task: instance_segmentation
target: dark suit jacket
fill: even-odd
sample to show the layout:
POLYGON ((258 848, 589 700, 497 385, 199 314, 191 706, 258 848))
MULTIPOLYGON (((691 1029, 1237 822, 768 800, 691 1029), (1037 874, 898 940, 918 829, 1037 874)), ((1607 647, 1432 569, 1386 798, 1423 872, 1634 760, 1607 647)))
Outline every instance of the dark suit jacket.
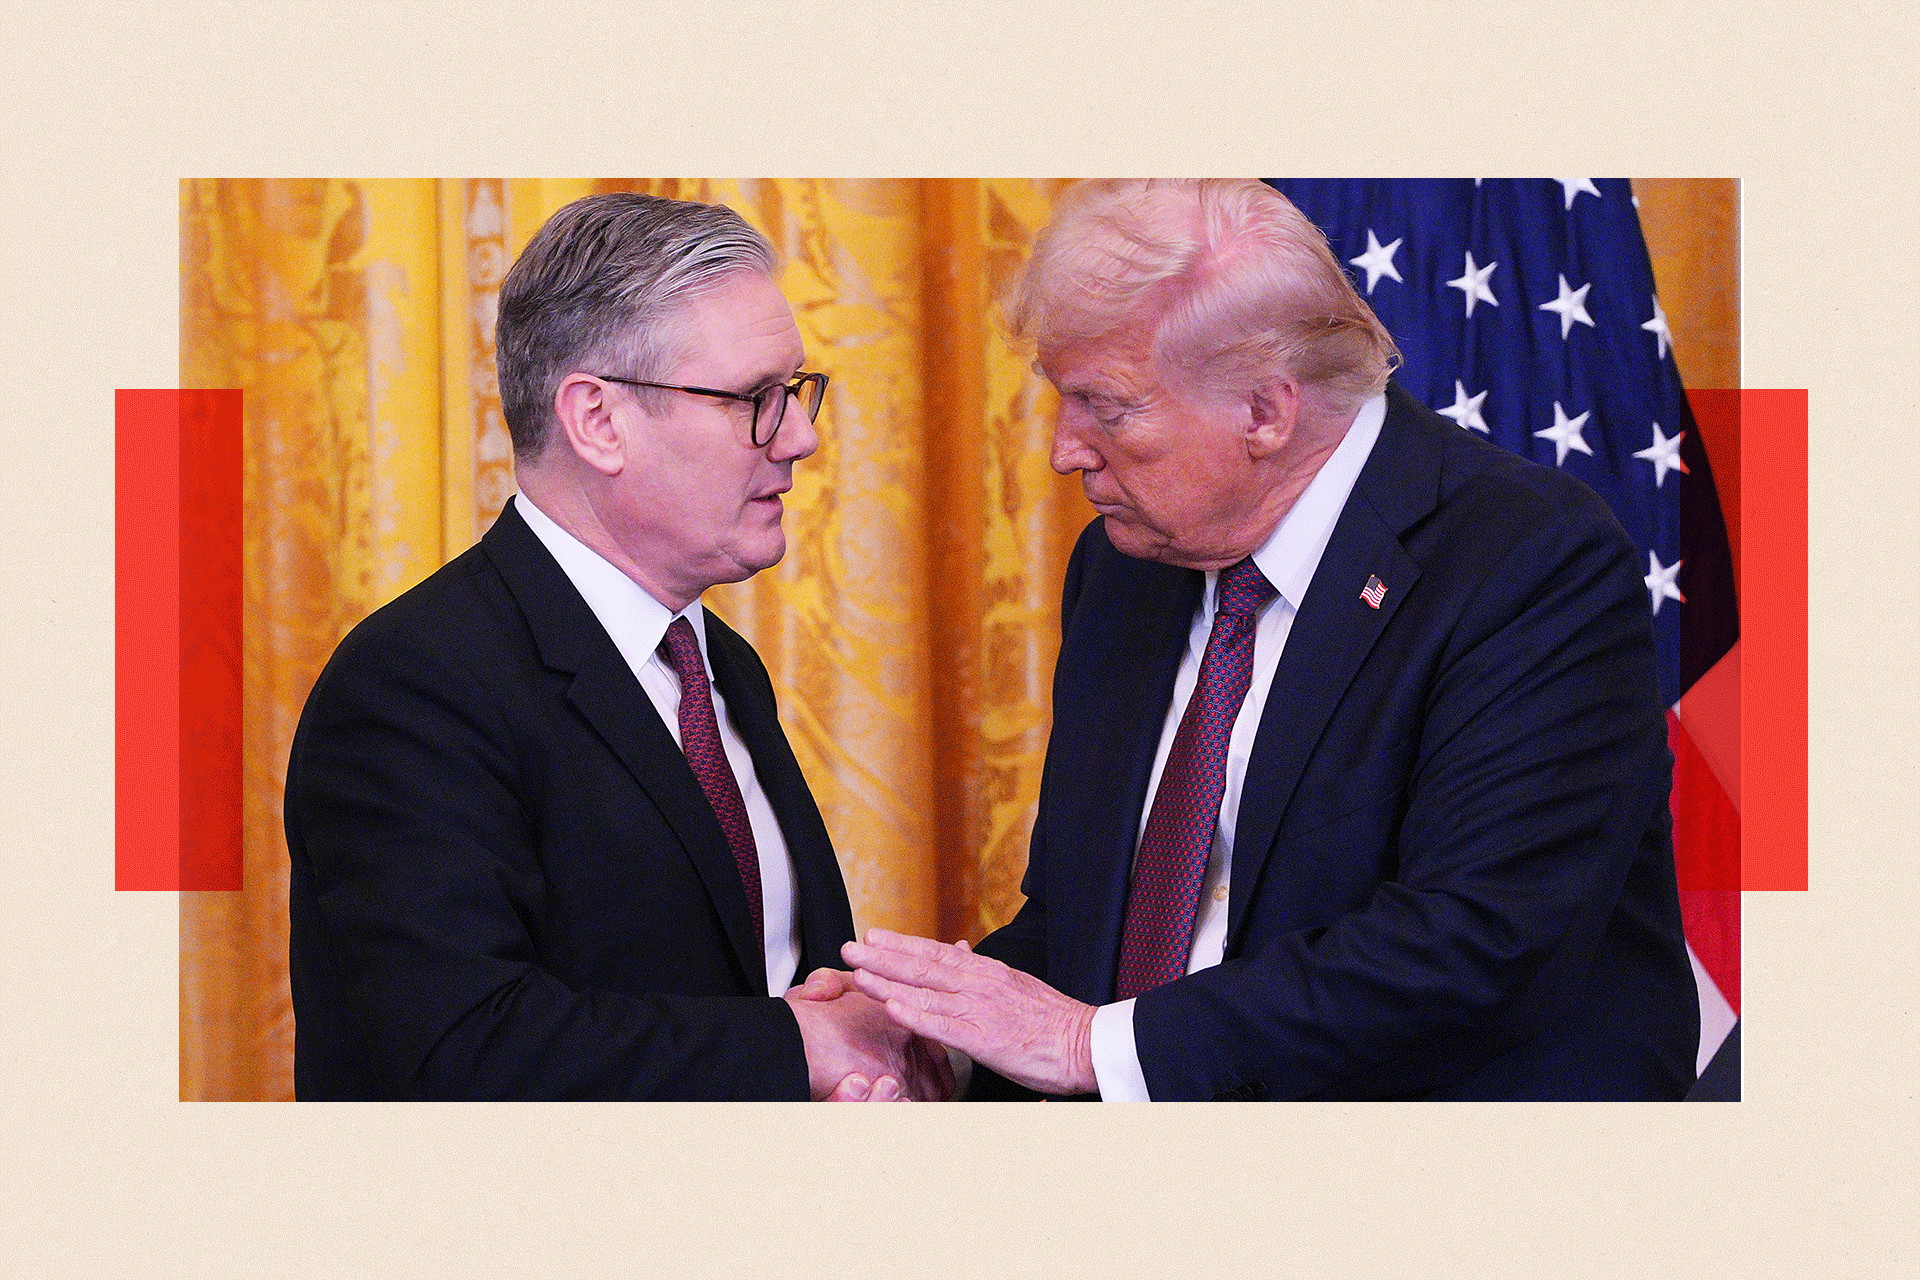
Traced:
MULTIPOLYGON (((1584 485, 1476 439, 1390 387, 1387 421, 1336 527, 1289 635, 1253 747, 1237 822, 1224 963, 1139 996, 1134 1035, 1148 1089, 1154 1098, 1679 1098, 1692 1081, 1698 1010, 1678 912, 1668 801, 1671 771, 1642 564, 1604 504, 1584 485), (1377 610, 1360 598, 1371 574, 1388 587, 1377 610)), ((1091 1004, 1112 1002, 1131 862, 1153 757, 1204 575, 1116 553, 1098 520, 1084 532, 1067 572, 1052 730, 1020 914, 979 948, 1091 1004)))
MULTIPOLYGON (((295 1090, 302 1099, 435 1098, 807 1098, 809 1077, 797 1024, 783 1001, 769 997, 739 873, 714 814, 674 740, 613 643, 551 555, 510 504, 480 543, 362 623, 342 642, 312 691, 291 749, 284 811, 291 859, 291 979, 296 1018, 295 1090)), ((843 883, 824 825, 777 721, 774 694, 761 662, 742 638, 708 613, 707 638, 712 671, 779 821, 794 862, 803 948, 801 970, 832 963, 854 931, 843 883)))

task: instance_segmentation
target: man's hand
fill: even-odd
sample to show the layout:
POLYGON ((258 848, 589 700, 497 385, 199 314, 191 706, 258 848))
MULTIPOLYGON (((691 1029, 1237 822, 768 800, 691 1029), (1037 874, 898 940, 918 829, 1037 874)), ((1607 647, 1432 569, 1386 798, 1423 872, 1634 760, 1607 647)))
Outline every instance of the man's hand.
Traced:
MULTIPOLYGON (((872 1080, 857 1071, 842 1078, 825 1100, 830 1101, 911 1101, 903 1091, 899 1080, 888 1074, 872 1080)), ((855 990, 850 972, 821 967, 809 974, 805 982, 790 989, 785 995, 790 999, 817 1001, 830 1001, 855 990)))
POLYGON ((1018 1084, 1044 1093, 1062 1095, 1094 1092, 1098 1088, 1091 1061, 1090 1036, 1094 1007, 1069 998, 1030 975, 972 952, 965 942, 951 945, 872 928, 863 942, 846 943, 841 956, 853 967, 857 989, 885 1003, 886 1013, 906 1029, 959 1050, 1018 1084))
POLYGON ((852 988, 851 974, 822 968, 809 975, 805 983, 784 993, 800 1027, 808 1063, 810 1094, 814 1100, 850 1101, 945 1100, 954 1092, 953 1074, 946 1054, 939 1046, 925 1043, 889 1019, 880 1004, 852 988))
POLYGON ((866 1077, 856 1072, 844 1077, 825 1100, 837 1102, 902 1102, 915 1100, 903 1093, 899 1083, 894 1077, 883 1075, 877 1080, 869 1082, 866 1077))
POLYGON ((789 989, 785 994, 785 998, 818 1001, 830 1001, 855 990, 851 972, 822 967, 811 972, 804 982, 789 989))

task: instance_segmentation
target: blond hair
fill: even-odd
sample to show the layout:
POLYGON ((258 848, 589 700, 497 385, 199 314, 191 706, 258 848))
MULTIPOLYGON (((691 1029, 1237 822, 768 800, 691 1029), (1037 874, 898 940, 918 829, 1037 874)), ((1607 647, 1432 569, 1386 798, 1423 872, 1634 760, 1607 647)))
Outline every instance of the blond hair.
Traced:
POLYGON ((1391 338, 1346 277, 1319 230, 1275 189, 1252 179, 1102 180, 1080 183, 1063 195, 1005 306, 1011 330, 1041 353, 1118 336, 1141 336, 1163 366, 1212 391, 1239 391, 1278 373, 1318 390, 1331 408, 1350 409, 1382 388, 1400 356, 1391 338))

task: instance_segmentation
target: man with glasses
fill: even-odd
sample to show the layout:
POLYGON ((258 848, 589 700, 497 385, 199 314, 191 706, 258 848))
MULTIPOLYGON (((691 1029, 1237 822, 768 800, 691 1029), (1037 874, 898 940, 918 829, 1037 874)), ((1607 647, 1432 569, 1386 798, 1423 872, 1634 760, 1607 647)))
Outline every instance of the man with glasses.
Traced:
POLYGON ((813 453, 827 376, 811 373, 766 240, 726 208, 616 193, 562 208, 532 239, 501 288, 497 351, 502 406, 513 437, 520 490, 479 544, 354 629, 314 686, 291 750, 286 793, 297 1092, 301 1098, 939 1098, 952 1090, 945 1056, 898 1030, 874 1002, 825 974, 795 989, 795 976, 835 963, 853 923, 830 839, 777 721, 772 684, 751 646, 699 603, 708 586, 748 578, 785 554, 782 501, 795 463, 813 453))

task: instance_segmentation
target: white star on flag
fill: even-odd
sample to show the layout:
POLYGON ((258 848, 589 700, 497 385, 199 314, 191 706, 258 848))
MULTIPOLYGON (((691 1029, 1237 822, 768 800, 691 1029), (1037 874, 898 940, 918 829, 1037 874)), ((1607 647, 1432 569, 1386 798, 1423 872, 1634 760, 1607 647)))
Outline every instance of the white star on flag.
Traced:
POLYGON ((1683 430, 1670 439, 1665 437, 1658 421, 1652 424, 1653 442, 1649 448, 1636 452, 1631 456, 1652 462, 1656 469, 1656 489, 1663 484, 1665 474, 1670 470, 1677 470, 1684 474, 1690 474, 1690 470, 1680 456, 1681 443, 1686 434, 1683 430))
POLYGON ((1565 209, 1569 211, 1577 195, 1583 192, 1600 198, 1601 193, 1594 184, 1592 178, 1575 178, 1571 179, 1554 179, 1563 186, 1565 198, 1565 209))
POLYGON ((1666 317, 1657 297, 1653 296, 1652 301, 1654 313, 1652 319, 1642 324, 1640 328, 1654 333, 1658 339, 1659 358, 1665 359, 1672 337, 1666 317))
POLYGON ((1576 450, 1591 457, 1594 453, 1584 440, 1582 432, 1591 411, 1584 412, 1574 418, 1568 419, 1559 401, 1554 401, 1555 423, 1553 427, 1532 433, 1538 438, 1545 438, 1553 441, 1556 447, 1556 466, 1562 465, 1569 451, 1576 450))
POLYGON ((1655 552, 1648 550, 1650 569, 1644 580, 1650 594, 1653 614, 1658 614, 1663 599, 1671 598, 1685 604, 1685 598, 1675 581, 1684 561, 1676 561, 1672 566, 1662 566, 1655 552))
POLYGON ((1452 419, 1462 428, 1476 430, 1484 434, 1490 433, 1481 411, 1481 405, 1489 393, 1485 391, 1470 397, 1466 393, 1462 381, 1456 380, 1455 400, 1453 405, 1439 409, 1439 413, 1452 419))
POLYGON ((1367 293, 1371 295, 1378 278, 1383 274, 1398 282, 1403 280, 1392 260, 1404 238, 1398 238, 1383 247, 1370 227, 1367 232, 1368 248, 1366 253, 1348 260, 1350 264, 1360 267, 1367 272, 1367 293))
POLYGON ((1462 276, 1447 282, 1448 287, 1459 288, 1465 296, 1466 316, 1471 318, 1477 301, 1484 301, 1498 307, 1498 301, 1488 286, 1488 279, 1499 264, 1495 262, 1478 268, 1469 250, 1465 254, 1465 264, 1462 276))
POLYGON ((1579 322, 1594 328, 1594 323, 1585 307, 1585 299, 1592 286, 1591 282, 1575 290, 1571 290, 1565 275, 1561 273, 1558 277, 1559 295, 1554 301, 1540 304, 1538 309, 1558 313, 1561 323, 1561 331, 1563 340, 1567 337, 1573 324, 1579 322))

